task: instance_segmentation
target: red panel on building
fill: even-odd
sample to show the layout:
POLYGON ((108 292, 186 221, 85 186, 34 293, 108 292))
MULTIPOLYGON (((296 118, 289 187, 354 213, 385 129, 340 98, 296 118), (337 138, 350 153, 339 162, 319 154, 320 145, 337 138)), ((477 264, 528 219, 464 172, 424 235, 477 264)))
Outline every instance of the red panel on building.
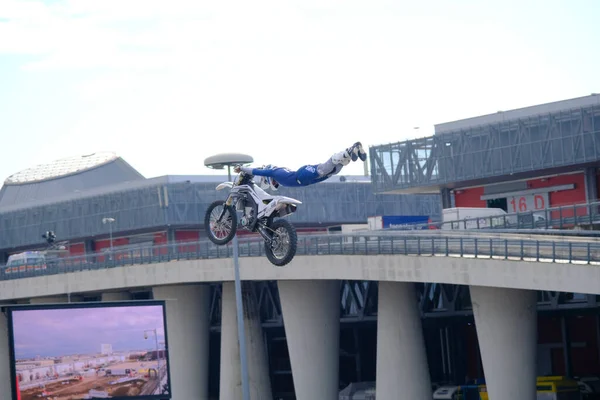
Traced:
MULTIPOLYGON (((554 192, 549 192, 550 207, 555 207, 582 204, 586 202, 585 186, 584 173, 579 174, 571 174, 545 178, 528 181, 528 185, 530 189, 535 189, 570 184, 575 184, 574 189, 554 192)), ((565 207, 562 211, 552 212, 552 218, 559 218, 562 212, 562 218, 573 217, 574 212, 572 208, 565 207)), ((576 209, 577 216, 583 216, 587 215, 587 211, 585 207, 581 207, 576 209)))
POLYGON ((297 231, 299 233, 327 233, 327 229, 325 228, 298 228, 297 231))
POLYGON ((572 343, 585 343, 585 347, 575 347, 571 349, 571 354, 573 374, 577 376, 583 376, 596 375, 600 374, 600 361, 598 348, 596 316, 588 315, 589 316, 569 317, 568 322, 570 337, 572 343))
POLYGON ((154 244, 157 245, 166 244, 168 240, 167 241, 167 236, 166 232, 159 232, 154 234, 154 244))
POLYGON ((199 230, 176 230, 175 233, 175 241, 179 243, 189 243, 191 244, 177 246, 177 250, 184 253, 189 252, 199 252, 199 246, 197 243, 199 240, 199 230))
POLYGON ((261 235, 259 234, 254 232, 250 232, 245 230, 239 230, 237 233, 237 234, 239 238, 248 237, 258 237, 261 235))
POLYGON ((178 230, 176 231, 175 232, 175 241, 178 242, 195 242, 199 240, 199 230, 178 230))
POLYGON ((484 187, 476 187, 474 188, 462 189, 455 191, 455 207, 487 207, 487 203, 485 200, 481 200, 481 198, 484 194, 484 187))
MULTIPOLYGON (((104 240, 99 240, 95 242, 95 247, 97 253, 103 249, 107 249, 110 248, 110 242, 109 238, 104 240)), ((112 242, 113 244, 113 248, 126 245, 129 244, 129 239, 126 237, 122 237, 120 238, 114 238, 112 242)))
MULTIPOLYGON (((326 234, 327 232, 327 228, 296 228, 296 230, 298 234, 314 233, 321 233, 326 234)), ((245 237, 261 237, 259 233, 250 232, 243 230, 239 230, 238 233, 238 237, 242 238, 245 237)))
MULTIPOLYGON (((95 251, 98 255, 97 256, 97 260, 101 262, 104 261, 104 256, 101 254, 106 250, 110 249, 110 239, 103 240, 99 240, 95 242, 95 251)), ((129 239, 126 237, 121 237, 119 238, 113 238, 113 248, 117 248, 121 246, 125 246, 129 244, 129 239)), ((123 254, 118 254, 117 252, 116 259, 121 259, 124 257, 123 254)))
MULTIPOLYGON (((569 317, 567 320, 570 335, 571 347, 571 362, 573 370, 572 373, 577 376, 596 375, 600 373, 600 361, 598 349, 598 344, 596 336, 596 325, 595 316, 583 316, 581 317, 569 317), (573 344, 577 344, 574 348, 573 344)), ((561 317, 555 317, 540 317, 538 320, 538 335, 540 344, 552 344, 556 346, 550 350, 551 366, 553 375, 565 375, 566 371, 562 341, 561 317)))
POLYGON ((541 344, 560 343, 562 339, 561 332, 560 318, 556 317, 548 316, 539 316, 538 319, 538 343, 541 344))
POLYGON ((83 243, 75 243, 69 245, 69 254, 72 256, 82 255, 85 254, 85 244, 83 243))
MULTIPOLYGON (((165 232, 159 232, 154 234, 154 245, 160 246, 162 245, 166 245, 168 242, 167 233, 165 232)), ((153 252, 154 256, 168 254, 168 250, 167 246, 164 246, 153 250, 153 252)))
MULTIPOLYGON (((538 189, 571 184, 575 185, 574 189, 554 192, 549 192, 549 204, 545 207, 555 207, 582 204, 586 202, 584 173, 577 174, 569 174, 545 178, 534 179, 527 181, 528 190, 538 189)), ((484 186, 464 189, 459 189, 454 192, 456 207, 487 207, 487 202, 480 197, 484 195, 484 186)), ((573 209, 567 207, 562 210, 562 216, 565 218, 573 216, 573 209)), ((577 209, 577 216, 583 216, 587 215, 587 210, 583 207, 577 209)), ((552 218, 560 218, 560 211, 552 212, 552 218)), ((502 199, 502 193, 497 196, 502 199)))

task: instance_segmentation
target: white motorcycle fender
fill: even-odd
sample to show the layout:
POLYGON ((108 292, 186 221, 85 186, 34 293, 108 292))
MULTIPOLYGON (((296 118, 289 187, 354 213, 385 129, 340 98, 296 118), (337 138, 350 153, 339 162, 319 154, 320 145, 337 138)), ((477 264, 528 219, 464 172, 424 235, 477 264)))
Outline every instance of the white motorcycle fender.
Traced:
POLYGON ((298 205, 302 204, 302 202, 298 200, 289 197, 283 196, 281 196, 276 199, 276 208, 281 208, 288 204, 298 205))
POLYGON ((233 187, 233 183, 231 182, 224 182, 220 184, 216 187, 216 190, 221 190, 227 188, 231 188, 233 187))

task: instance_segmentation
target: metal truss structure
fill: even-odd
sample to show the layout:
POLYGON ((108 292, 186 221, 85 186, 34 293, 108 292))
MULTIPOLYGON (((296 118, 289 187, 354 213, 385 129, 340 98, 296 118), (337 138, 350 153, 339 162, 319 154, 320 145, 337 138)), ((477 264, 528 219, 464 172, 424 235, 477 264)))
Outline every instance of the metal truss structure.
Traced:
MULTIPOLYGON (((418 305, 423 319, 427 319, 439 317, 472 317, 472 305, 468 286, 431 283, 416 283, 416 289, 418 305)), ((378 286, 377 281, 359 281, 343 280, 340 289, 340 322, 344 324, 363 322, 374 322, 377 318, 378 286)), ((600 308, 600 296, 571 293, 538 291, 538 311, 563 311, 593 309, 600 308)), ((254 288, 258 303, 263 328, 274 328, 283 327, 283 320, 276 281, 254 282, 254 288)), ((210 313, 210 321, 212 329, 218 331, 220 327, 221 315, 221 284, 213 284, 212 289, 212 297, 210 313)))
MULTIPOLYGON (((13 249, 28 246, 43 246, 42 233, 52 229, 61 240, 80 240, 92 237, 108 237, 110 226, 102 224, 102 218, 108 216, 117 219, 112 231, 125 233, 167 229, 179 226, 202 226, 205 211, 210 203, 225 196, 224 192, 216 192, 215 183, 174 182, 170 179, 161 183, 151 180, 134 183, 127 189, 113 192, 101 193, 85 198, 74 196, 55 203, 48 202, 16 209, 0 210, 0 249, 13 249)), ((299 188, 280 188, 279 193, 302 200, 303 204, 295 215, 290 216, 290 221, 298 225, 313 226, 352 223, 366 223, 368 215, 427 215, 433 218, 438 217, 441 211, 440 196, 375 195, 371 184, 352 182, 338 183, 325 183, 299 188)))
POLYGON ((377 193, 418 188, 428 188, 432 191, 458 183, 470 184, 489 178, 578 166, 600 161, 600 105, 595 105, 569 110, 514 119, 486 125, 473 126, 418 139, 372 147, 370 153, 372 180, 377 193))

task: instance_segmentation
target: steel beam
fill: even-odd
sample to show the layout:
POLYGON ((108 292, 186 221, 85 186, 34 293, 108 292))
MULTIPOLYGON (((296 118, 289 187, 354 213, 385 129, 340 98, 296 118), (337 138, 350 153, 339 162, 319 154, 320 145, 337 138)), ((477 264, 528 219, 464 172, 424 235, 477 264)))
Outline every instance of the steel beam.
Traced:
POLYGON ((401 189, 440 186, 460 182, 508 175, 532 171, 588 164, 600 161, 600 142, 596 138, 600 128, 600 105, 586 107, 478 126, 473 126, 428 137, 372 147, 370 152, 372 159, 372 179, 376 192, 382 192, 401 189))
MULTIPOLYGON (((472 307, 469 286, 432 283, 417 283, 415 286, 420 313, 422 319, 465 317, 472 316, 472 307)), ((343 280, 340 286, 340 323, 349 324, 377 321, 378 303, 378 282, 370 281, 353 281, 343 280)), ((589 312, 600 308, 600 304, 597 300, 595 295, 575 296, 569 293, 542 291, 538 291, 537 308, 539 312, 561 311, 566 312, 589 312)), ((276 282, 272 281, 256 282, 258 307, 263 328, 283 327, 283 321, 276 282)), ((213 284, 211 291, 211 305, 210 318, 213 331, 219 331, 221 318, 221 284, 213 284)))

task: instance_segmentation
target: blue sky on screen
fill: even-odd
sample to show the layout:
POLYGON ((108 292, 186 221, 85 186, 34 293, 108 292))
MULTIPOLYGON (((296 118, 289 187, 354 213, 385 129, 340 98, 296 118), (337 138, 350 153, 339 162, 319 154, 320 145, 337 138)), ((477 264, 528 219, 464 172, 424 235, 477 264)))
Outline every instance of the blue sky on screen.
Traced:
MULTIPOLYGON (((0 179, 30 166, 63 157, 107 150, 116 151, 147 177, 169 174, 210 174, 203 164, 204 157, 223 152, 240 151, 253 155, 257 164, 271 163, 295 168, 307 163, 317 163, 360 139, 367 146, 433 134, 433 124, 525 106, 586 95, 600 90, 597 16, 600 12, 600 1, 515 0, 487 2, 472 0, 393 1, 322 0, 284 1, 126 0, 0 0, 0 132, 1 136, 0 179)), ((343 173, 362 174, 362 164, 353 162, 343 173)))
POLYGON ((144 331, 157 329, 158 342, 164 341, 164 323, 162 307, 158 306, 129 306, 125 307, 113 307, 37 310, 18 310, 13 313, 13 327, 16 359, 40 356, 45 357, 78 354, 95 354, 100 352, 102 344, 111 344, 114 351, 139 350, 146 349, 151 350, 155 349, 156 344, 153 333, 148 332, 148 339, 144 339, 144 331))

